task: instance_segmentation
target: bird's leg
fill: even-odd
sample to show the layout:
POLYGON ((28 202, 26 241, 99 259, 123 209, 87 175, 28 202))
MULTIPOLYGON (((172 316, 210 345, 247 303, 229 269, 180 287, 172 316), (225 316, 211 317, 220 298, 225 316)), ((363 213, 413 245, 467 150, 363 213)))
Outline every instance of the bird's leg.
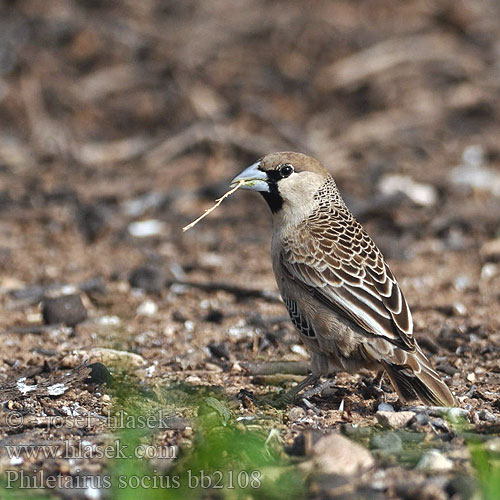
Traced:
POLYGON ((385 372, 383 369, 378 371, 376 376, 373 382, 374 387, 379 391, 382 391, 382 385, 385 372))
POLYGON ((331 380, 327 380, 324 382, 316 385, 312 388, 304 392, 303 396, 302 394, 302 399, 307 399, 311 397, 322 393, 324 389, 330 389, 328 388, 334 387, 333 381, 331 380))
POLYGON ((288 404, 293 402, 298 394, 304 389, 309 386, 315 384, 319 379, 319 377, 311 373, 294 387, 282 396, 284 402, 288 404))
POLYGON ((385 370, 378 370, 376 377, 372 380, 368 381, 364 381, 364 387, 362 387, 363 396, 367 399, 372 398, 385 401, 385 392, 382 386, 385 370))
POLYGON ((273 406, 280 407, 288 405, 292 403, 295 399, 299 392, 300 392, 307 387, 315 383, 319 378, 318 376, 311 373, 294 387, 286 393, 275 398, 272 401, 268 400, 265 401, 273 406))

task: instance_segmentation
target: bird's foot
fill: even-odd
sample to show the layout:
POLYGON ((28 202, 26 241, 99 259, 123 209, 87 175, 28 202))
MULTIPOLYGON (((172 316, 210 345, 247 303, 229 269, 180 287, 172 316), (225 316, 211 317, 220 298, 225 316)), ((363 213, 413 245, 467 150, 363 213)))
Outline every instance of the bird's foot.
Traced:
POLYGON ((289 393, 281 394, 273 394, 269 394, 259 399, 259 404, 264 405, 270 406, 277 409, 283 409, 289 405, 294 402, 294 397, 289 395, 289 393))
POLYGON ((300 392, 307 387, 314 384, 318 381, 318 377, 311 374, 286 393, 277 395, 272 395, 265 397, 262 401, 267 404, 276 408, 283 408, 293 403, 300 392))
POLYGON ((325 380, 327 381, 318 383, 313 387, 304 392, 300 397, 300 399, 308 399, 312 397, 313 396, 320 394, 325 390, 327 389, 331 389, 335 387, 335 384, 333 380, 325 380))
POLYGON ((378 401, 385 401, 387 391, 391 392, 389 388, 383 385, 383 376, 384 372, 379 372, 373 380, 364 378, 361 383, 361 393, 365 399, 374 399, 378 401))

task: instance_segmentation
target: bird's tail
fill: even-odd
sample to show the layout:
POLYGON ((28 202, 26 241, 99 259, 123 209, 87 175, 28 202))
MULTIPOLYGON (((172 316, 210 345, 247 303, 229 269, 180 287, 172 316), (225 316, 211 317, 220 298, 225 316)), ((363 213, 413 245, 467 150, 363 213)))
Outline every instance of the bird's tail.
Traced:
POLYGON ((443 381, 437 372, 433 370, 428 360, 417 345, 417 350, 413 353, 407 353, 407 359, 404 365, 395 364, 385 360, 383 364, 390 379, 400 398, 405 401, 410 401, 419 398, 424 404, 440 406, 455 406, 456 402, 454 397, 447 385, 443 381))

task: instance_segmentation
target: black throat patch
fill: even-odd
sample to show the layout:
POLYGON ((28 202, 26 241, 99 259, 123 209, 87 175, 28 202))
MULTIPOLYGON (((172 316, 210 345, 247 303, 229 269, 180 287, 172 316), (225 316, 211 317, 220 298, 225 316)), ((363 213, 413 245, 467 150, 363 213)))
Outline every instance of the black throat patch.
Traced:
POLYGON ((269 187, 269 192, 261 192, 261 193, 268 205, 273 214, 282 209, 283 203, 283 198, 282 198, 278 188, 278 182, 281 178, 279 172, 275 171, 268 171, 266 172, 268 179, 267 183, 269 187))
POLYGON ((283 200, 279 192, 274 193, 272 192, 261 192, 261 193, 268 205, 272 213, 276 213, 280 210, 281 210, 283 204, 283 200))

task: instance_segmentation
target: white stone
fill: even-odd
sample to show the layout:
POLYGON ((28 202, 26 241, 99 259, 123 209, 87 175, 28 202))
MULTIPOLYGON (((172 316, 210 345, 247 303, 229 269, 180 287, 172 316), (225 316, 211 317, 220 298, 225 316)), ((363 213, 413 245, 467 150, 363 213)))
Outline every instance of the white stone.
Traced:
POLYGON ((48 394, 52 396, 56 396, 64 394, 68 388, 65 384, 61 383, 57 383, 52 385, 47 388, 48 394))
POLYGON ((312 448, 313 456, 312 460, 315 470, 319 470, 327 474, 334 474, 351 476, 361 474, 373 467, 375 462, 370 452, 362 446, 339 434, 333 433, 321 438, 312 448))
POLYGON ((499 270, 498 265, 493 263, 485 263, 481 270, 481 279, 489 280, 491 278, 498 274, 499 270))
POLYGON ((288 415, 290 421, 294 422, 306 416, 306 412, 303 408, 299 407, 294 407, 292 408, 291 408, 288 415))
POLYGON ((437 202, 438 198, 437 191, 434 186, 414 181, 411 177, 402 175, 388 175, 383 177, 379 185, 379 189, 382 194, 391 195, 401 192, 403 193, 415 203, 422 206, 432 206, 437 202))
POLYGON ((123 368, 132 368, 143 367, 147 362, 138 354, 125 351, 121 351, 117 350, 100 347, 96 347, 88 351, 80 350, 74 350, 62 360, 62 366, 73 367, 85 362, 89 363, 100 362, 107 366, 113 366, 123 368))
POLYGON ((111 315, 113 316, 103 316, 97 319, 97 323, 104 326, 116 326, 120 325, 121 321, 119 317, 117 316, 111 315))
POLYGON ((128 230, 131 235, 138 238, 142 238, 156 236, 166 233, 166 225, 164 222, 154 219, 149 219, 151 220, 140 221, 129 223, 128 230))
POLYGON ((139 305, 136 311, 137 314, 141 316, 154 316, 158 311, 158 307, 156 303, 151 300, 146 300, 139 305))
POLYGON ((378 422, 383 426, 389 428, 398 428, 405 427, 416 414, 410 411, 393 412, 389 411, 382 411, 378 410, 375 416, 378 422))
POLYGON ((419 461, 417 465, 417 469, 432 471, 438 471, 443 472, 451 470, 453 467, 453 462, 447 458, 437 450, 430 450, 423 454, 419 461))
POLYGON ((36 390, 38 386, 36 384, 34 385, 29 385, 25 384, 26 378, 27 377, 22 377, 16 382, 16 386, 19 391, 24 395, 31 391, 32 391, 36 390))
POLYGON ((291 351, 302 356, 303 357, 308 357, 308 353, 306 349, 301 345, 300 344, 296 344, 291 347, 291 351))
POLYGON ((391 404, 384 402, 383 402, 378 405, 378 411, 390 412, 394 412, 395 411, 393 406, 391 404))

